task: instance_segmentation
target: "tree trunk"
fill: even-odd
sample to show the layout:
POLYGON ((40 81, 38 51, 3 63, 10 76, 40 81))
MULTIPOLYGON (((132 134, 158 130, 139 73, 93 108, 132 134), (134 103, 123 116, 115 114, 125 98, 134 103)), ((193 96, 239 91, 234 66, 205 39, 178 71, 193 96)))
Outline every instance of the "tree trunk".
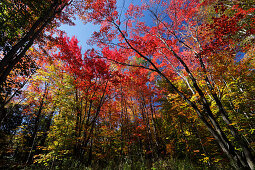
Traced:
POLYGON ((201 120, 206 126, 210 132, 214 137, 220 146, 221 148, 229 158, 235 162, 235 167, 238 169, 245 169, 249 168, 250 169, 254 169, 252 165, 254 163, 247 162, 245 157, 242 155, 249 156, 248 153, 244 153, 242 152, 240 153, 236 150, 235 149, 233 145, 228 139, 225 134, 222 130, 212 113, 210 106, 206 99, 204 94, 197 84, 196 80, 193 76, 188 67, 182 59, 165 43, 166 46, 183 66, 186 71, 191 79, 192 82, 194 87, 198 93, 200 97, 200 104, 203 108, 203 111, 200 111, 200 110, 196 104, 188 99, 170 80, 166 77, 151 60, 142 54, 139 50, 132 46, 127 38, 120 28, 117 24, 113 22, 113 24, 120 33, 127 44, 128 46, 142 58, 148 62, 154 69, 155 73, 156 71, 178 95, 193 108, 201 120), (209 123, 207 119, 209 119, 211 123, 212 124, 209 123))
POLYGON ((28 49, 33 45, 35 39, 37 39, 44 29, 56 16, 56 14, 60 13, 64 8, 67 4, 60 4, 56 1, 54 1, 54 3, 47 9, 45 11, 32 26, 25 36, 18 42, 12 48, 4 57, 1 61, 0 64, 0 88, 6 80, 7 76, 9 75, 11 71, 14 67, 21 59, 25 54, 28 49))

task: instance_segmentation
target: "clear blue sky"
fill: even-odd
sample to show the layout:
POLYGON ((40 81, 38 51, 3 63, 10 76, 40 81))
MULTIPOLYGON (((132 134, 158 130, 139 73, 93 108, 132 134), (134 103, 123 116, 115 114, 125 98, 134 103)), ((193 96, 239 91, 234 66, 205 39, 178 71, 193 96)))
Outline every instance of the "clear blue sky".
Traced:
MULTIPOLYGON (((62 30, 66 32, 69 37, 76 36, 80 43, 79 44, 81 47, 82 45, 82 50, 83 52, 92 47, 88 45, 87 42, 91 36, 93 32, 99 30, 100 26, 98 25, 94 25, 90 23, 85 24, 77 17, 76 17, 77 19, 73 22, 77 25, 73 26, 70 26, 66 24, 64 24, 59 28, 62 30)), ((132 3, 135 5, 141 4, 141 0, 117 0, 117 8, 120 13, 120 9, 122 9, 124 2, 124 7, 127 9, 130 3, 132 3)), ((124 8, 124 12, 122 15, 123 17, 126 10, 124 8)))
POLYGON ((88 45, 87 42, 91 36, 94 31, 99 30, 99 26, 98 25, 94 25, 90 23, 84 24, 77 16, 77 19, 73 22, 75 22, 75 26, 70 26, 66 24, 63 25, 59 28, 62 30, 66 32, 69 37, 76 36, 76 37, 79 41, 79 45, 82 46, 82 50, 83 52, 88 49, 92 47, 88 45))

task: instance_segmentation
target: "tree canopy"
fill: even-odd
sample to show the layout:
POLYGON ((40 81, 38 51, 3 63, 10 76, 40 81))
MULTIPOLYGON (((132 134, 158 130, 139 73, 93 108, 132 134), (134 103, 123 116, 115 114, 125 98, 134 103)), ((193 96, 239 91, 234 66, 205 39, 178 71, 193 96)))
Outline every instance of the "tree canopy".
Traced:
POLYGON ((255 143, 254 133, 255 105, 254 53, 255 25, 255 8, 252 1, 172 0, 145 0, 140 3, 128 3, 124 1, 108 0, 45 0, 37 1, 3 0, 0 9, 0 36, 0 138, 0 168, 15 168, 94 169, 207 169, 255 169, 254 153, 255 143), (90 23, 101 26, 99 30, 94 32, 88 42, 93 48, 84 50, 79 44, 79 36, 69 37, 67 32, 58 28, 63 24, 74 25, 77 17, 85 23, 90 23))

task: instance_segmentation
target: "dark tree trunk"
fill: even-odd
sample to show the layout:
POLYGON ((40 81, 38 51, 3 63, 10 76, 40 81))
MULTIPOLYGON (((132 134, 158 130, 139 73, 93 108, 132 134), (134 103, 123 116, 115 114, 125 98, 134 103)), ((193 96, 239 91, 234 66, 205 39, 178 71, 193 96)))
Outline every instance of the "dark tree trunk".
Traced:
POLYGON ((67 4, 59 4, 57 0, 55 0, 53 4, 48 8, 50 9, 45 9, 45 10, 42 14, 32 26, 30 29, 22 39, 14 45, 11 49, 4 57, 0 62, 0 88, 1 88, 6 80, 7 76, 9 75, 11 71, 14 67, 21 59, 25 54, 28 49, 32 46, 34 42, 39 36, 49 23, 55 18, 58 13, 62 12, 62 11, 67 4))
POLYGON ((41 119, 41 115, 43 108, 44 101, 47 97, 47 85, 45 82, 45 90, 42 98, 41 99, 38 112, 37 111, 36 115, 33 131, 31 136, 31 140, 29 142, 29 146, 31 146, 31 148, 28 155, 26 163, 28 163, 32 160, 33 154, 33 150, 35 150, 36 146, 36 141, 39 125, 41 120, 39 119, 41 119))
MULTIPOLYGON (((174 50, 171 49, 163 39, 162 37, 159 37, 174 56, 180 62, 191 79, 194 87, 198 93, 200 97, 199 103, 203 108, 202 112, 197 105, 197 104, 193 102, 171 82, 165 74, 159 70, 159 69, 149 58, 142 54, 139 50, 132 46, 127 38, 120 28, 116 23, 112 22, 112 23, 120 33, 127 44, 130 48, 151 65, 154 69, 148 69, 158 73, 167 83, 171 88, 174 91, 186 102, 193 108, 201 120, 205 125, 210 132, 214 137, 224 152, 229 158, 229 159, 233 161, 236 168, 239 169, 249 169, 254 170, 254 162, 250 150, 250 148, 243 143, 241 143, 244 151, 242 152, 237 151, 233 145, 226 136, 226 135, 221 128, 213 115, 211 110, 210 105, 206 99, 204 94, 198 85, 196 80, 193 76, 185 62, 176 54, 174 50)), ((216 102, 221 112, 224 113, 216 98, 216 102)), ((240 140, 237 135, 235 138, 240 140)), ((231 128, 230 126, 227 127, 231 128)))

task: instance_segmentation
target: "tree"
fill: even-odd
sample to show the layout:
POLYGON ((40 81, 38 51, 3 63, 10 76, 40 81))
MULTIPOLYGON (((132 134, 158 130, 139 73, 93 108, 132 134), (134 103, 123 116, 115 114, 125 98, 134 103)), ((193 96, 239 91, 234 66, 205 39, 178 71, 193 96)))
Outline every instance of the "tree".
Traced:
POLYGON ((5 0, 1 2, 0 17, 1 28, 0 29, 1 38, 0 43, 0 119, 2 121, 12 113, 6 111, 8 103, 20 94, 22 89, 27 83, 31 75, 34 74, 37 67, 35 63, 36 57, 29 49, 35 42, 39 46, 44 45, 46 39, 50 37, 49 35, 53 33, 60 22, 65 23, 73 24, 70 19, 71 13, 69 8, 66 7, 73 1, 57 0, 31 1, 27 0, 23 1, 17 0, 5 0))
POLYGON ((25 56, 27 51, 33 44, 41 35, 46 28, 51 29, 53 25, 48 25, 56 18, 62 19, 66 18, 66 14, 61 13, 64 9, 69 3, 69 1, 65 1, 53 0, 55 1, 47 0, 38 2, 36 1, 18 1, 15 0, 10 2, 6 1, 1 2, 2 5, 1 10, 1 22, 3 26, 1 29, 1 47, 0 45, 2 55, 0 65, 0 82, 1 92, 7 77, 13 69, 16 64, 25 56))
MULTIPOLYGON (((8 166, 15 168, 25 167, 40 168, 50 167, 66 169, 90 167, 94 169, 121 169, 125 168, 138 169, 142 167, 163 169, 169 167, 173 169, 179 169, 174 160, 188 160, 188 166, 198 168, 204 167, 215 168, 234 168, 229 164, 230 160, 236 169, 253 169, 254 165, 254 98, 254 64, 253 25, 254 13, 253 4, 248 1, 246 6, 240 2, 207 0, 202 2, 198 0, 151 1, 140 5, 130 4, 123 18, 125 7, 117 8, 115 0, 105 0, 85 1, 53 1, 66 3, 67 8, 55 16, 61 21, 54 20, 40 33, 34 46, 30 48, 8 74, 2 86, 1 95, 1 108, 4 114, 0 115, 1 120, 0 133, 3 145, 0 158, 4 168, 8 166), (86 50, 84 55, 76 37, 69 38, 64 32, 54 28, 61 22, 65 22, 77 12, 83 21, 100 24, 101 29, 94 33, 90 43, 96 44, 99 48, 86 50)), ((28 33, 38 20, 37 14, 43 18, 43 9, 51 7, 49 1, 4 1, 0 16, 3 20, 1 48, 3 57, 8 54, 28 33), (9 6, 15 8, 18 12, 9 10, 9 6), (24 37, 19 37, 20 32, 24 37)))
MULTIPOLYGON (((94 33, 93 41, 103 48, 102 53, 105 58, 121 64, 150 70, 156 73, 167 82, 168 86, 186 102, 192 107, 200 119, 205 125, 227 156, 235 162, 235 166, 239 168, 247 168, 254 169, 254 160, 252 155, 252 151, 244 137, 237 129, 232 122, 226 109, 214 84, 215 79, 209 75, 211 67, 207 62, 207 57, 222 50, 226 50, 233 52, 230 48, 232 45, 227 42, 230 34, 240 31, 243 26, 238 26, 238 22, 241 22, 243 17, 238 17, 238 13, 231 17, 224 15, 217 17, 211 25, 209 30, 203 15, 199 15, 199 9, 206 5, 206 0, 203 4, 196 1, 172 1, 168 2, 160 1, 154 1, 151 6, 147 4, 141 6, 135 6, 131 4, 126 14, 128 20, 120 21, 118 13, 116 10, 115 1, 95 1, 89 5, 90 11, 88 15, 89 21, 101 24, 100 32, 94 33), (180 75, 193 93, 192 95, 186 94, 177 87, 174 82, 176 75, 180 75), (144 14, 145 9, 151 12, 154 20, 154 26, 149 26, 139 18, 144 14), (223 124, 218 121, 212 109, 211 102, 214 102, 216 107, 224 122, 223 124), (139 58, 146 62, 146 66, 140 64, 136 65, 129 62, 134 56, 139 58), (235 140, 231 141, 228 133, 223 130, 223 127, 230 131, 235 140), (235 150, 235 143, 242 147, 242 151, 235 150), (153 10, 154 5, 158 5, 157 11, 153 10), (197 95, 196 99, 192 102, 191 97, 197 95), (216 28, 218 23, 222 29, 211 29, 216 28), (199 84, 200 80, 204 82, 204 87, 199 84), (126 25, 122 27, 122 24, 126 25)), ((254 10, 245 10, 245 13, 249 13, 254 10)), ((236 58, 232 57, 232 61, 236 58)))
POLYGON ((61 35, 57 39, 55 46, 57 52, 53 50, 50 63, 51 67, 46 61, 44 71, 39 71, 41 77, 50 85, 52 98, 52 102, 54 105, 54 112, 58 112, 53 123, 49 137, 47 140, 48 146, 46 146, 47 153, 38 155, 37 162, 57 161, 66 157, 65 154, 70 153, 71 156, 79 161, 84 163, 87 157, 87 164, 90 165, 92 157, 91 155, 95 130, 104 105, 110 95, 109 84, 116 79, 114 77, 115 72, 109 70, 109 67, 102 59, 95 59, 93 50, 86 52, 83 56, 81 53, 81 49, 78 45, 78 40, 74 37, 71 39, 65 35, 61 35), (91 148, 90 153, 87 153, 88 148, 91 148), (64 154, 64 155, 58 153, 60 152, 64 154))

